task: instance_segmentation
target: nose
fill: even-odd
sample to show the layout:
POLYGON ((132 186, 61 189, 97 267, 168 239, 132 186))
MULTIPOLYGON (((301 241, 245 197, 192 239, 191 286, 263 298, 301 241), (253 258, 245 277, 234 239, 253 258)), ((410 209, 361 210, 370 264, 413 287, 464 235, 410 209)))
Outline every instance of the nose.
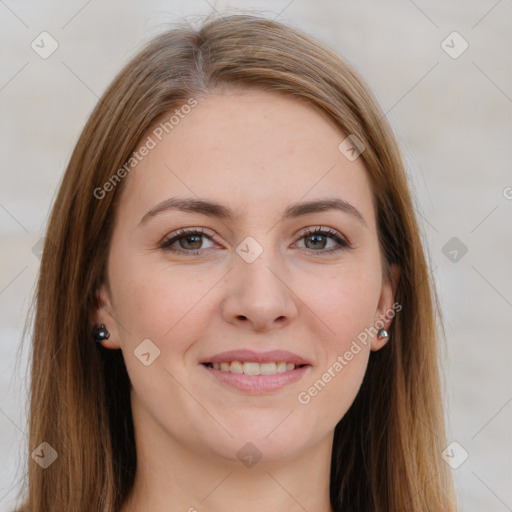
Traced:
POLYGON ((222 304, 222 314, 225 321, 242 328, 255 332, 270 332, 290 324, 298 315, 297 299, 289 284, 290 276, 283 265, 279 265, 276 259, 270 260, 264 251, 253 263, 248 263, 241 258, 235 261, 235 268, 229 274, 225 298, 222 304))

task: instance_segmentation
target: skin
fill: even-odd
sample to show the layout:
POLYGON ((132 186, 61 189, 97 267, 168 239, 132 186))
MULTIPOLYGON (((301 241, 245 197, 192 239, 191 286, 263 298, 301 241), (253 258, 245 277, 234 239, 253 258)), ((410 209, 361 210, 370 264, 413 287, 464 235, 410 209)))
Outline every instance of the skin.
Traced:
POLYGON ((206 96, 139 164, 125 180, 115 223, 108 264, 108 282, 98 292, 100 304, 91 321, 105 323, 111 334, 105 346, 122 350, 132 385, 131 397, 138 458, 136 483, 121 511, 153 512, 181 510, 260 512, 266 510, 329 512, 329 472, 334 428, 357 396, 372 350, 382 349, 387 339, 371 338, 352 359, 308 404, 299 403, 298 394, 307 390, 348 349, 357 335, 383 317, 386 329, 392 320, 384 316, 392 308, 399 272, 393 266, 390 281, 384 280, 369 179, 361 157, 351 163, 337 148, 345 137, 331 120, 308 104, 269 92, 231 91, 206 96), (219 352, 247 347, 259 352, 277 349, 289 350, 309 360, 312 365, 302 379, 272 393, 249 394, 217 381, 198 362, 219 352), (170 197, 209 199, 220 202, 237 212, 233 219, 219 219, 200 213, 166 210, 141 220, 149 210, 170 197), (341 198, 357 208, 365 222, 348 212, 330 210, 279 221, 285 208, 293 203, 318 199, 341 198), (176 241, 171 248, 161 249, 161 242, 181 228, 203 228, 215 237, 176 241), (341 247, 329 235, 316 240, 301 233, 307 228, 333 228, 351 246, 327 254, 327 249, 341 247), (253 263, 247 263, 235 250, 250 235, 264 250, 253 263), (147 338, 159 348, 161 355, 146 367, 133 352, 147 338), (245 467, 236 453, 250 441, 263 456, 253 467, 245 467))

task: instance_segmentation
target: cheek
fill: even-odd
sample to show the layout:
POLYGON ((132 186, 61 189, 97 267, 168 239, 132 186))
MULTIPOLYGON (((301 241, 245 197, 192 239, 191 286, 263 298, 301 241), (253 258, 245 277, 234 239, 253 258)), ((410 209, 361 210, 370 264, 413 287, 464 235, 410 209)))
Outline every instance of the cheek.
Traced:
POLYGON ((205 316, 204 309, 208 302, 205 298, 218 280, 218 276, 210 273, 192 274, 183 268, 141 256, 123 259, 117 258, 119 265, 111 268, 112 289, 115 290, 115 313, 119 322, 125 329, 120 331, 121 341, 124 347, 134 348, 144 339, 149 338, 164 352, 178 355, 186 349, 192 334, 200 331, 205 316), (167 349, 172 345, 172 351, 167 349))
POLYGON ((342 353, 349 348, 352 341, 362 332, 373 325, 376 310, 379 300, 381 288, 381 277, 377 265, 356 264, 348 265, 338 268, 334 271, 329 270, 328 275, 322 274, 302 276, 300 280, 300 286, 299 297, 305 297, 305 303, 314 314, 317 324, 323 326, 321 331, 324 349, 331 358, 333 353, 342 353))
POLYGON ((318 428, 334 427, 349 409, 358 393, 365 374, 370 354, 370 338, 368 331, 373 325, 375 311, 378 303, 380 279, 369 272, 358 271, 353 267, 337 273, 328 281, 323 282, 323 287, 310 287, 308 304, 321 321, 316 322, 317 326, 322 325, 316 332, 320 341, 317 351, 319 363, 310 381, 305 383, 298 398, 299 403, 305 408, 304 413, 318 418, 318 428))
POLYGON ((377 260, 370 262, 362 260, 330 274, 330 278, 323 281, 323 287, 311 288, 314 292, 311 298, 314 304, 313 308, 329 328, 327 335, 322 337, 322 361, 309 388, 305 389, 300 401, 305 404, 311 403, 327 423, 334 425, 343 417, 352 404, 359 390, 365 374, 370 354, 370 330, 373 326, 381 289, 381 281, 380 266, 377 260))

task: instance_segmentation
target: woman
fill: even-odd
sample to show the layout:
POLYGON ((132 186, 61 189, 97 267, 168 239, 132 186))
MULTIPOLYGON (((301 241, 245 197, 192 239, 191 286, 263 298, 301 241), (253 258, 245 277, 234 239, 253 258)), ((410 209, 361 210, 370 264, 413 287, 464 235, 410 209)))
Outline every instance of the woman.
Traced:
POLYGON ((408 185, 396 142, 383 114, 359 76, 337 55, 297 30, 263 18, 241 15, 207 20, 199 31, 179 26, 155 38, 117 76, 94 110, 77 144, 59 190, 48 227, 37 292, 31 391, 30 436, 31 455, 24 509, 31 512, 98 511, 228 510, 389 511, 456 511, 449 469, 440 456, 446 445, 439 380, 434 288, 428 273, 408 185))

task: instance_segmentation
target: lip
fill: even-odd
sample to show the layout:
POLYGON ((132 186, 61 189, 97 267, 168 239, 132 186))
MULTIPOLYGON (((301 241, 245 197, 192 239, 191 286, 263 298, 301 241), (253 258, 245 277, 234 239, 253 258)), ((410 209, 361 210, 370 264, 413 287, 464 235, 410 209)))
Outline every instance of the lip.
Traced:
POLYGON ((236 389, 251 394, 263 394, 278 390, 287 385, 297 381, 310 371, 312 366, 311 362, 296 354, 286 350, 274 350, 263 352, 258 352, 248 349, 240 349, 218 353, 200 361, 200 365, 214 377, 215 379, 236 389), (233 373, 228 371, 217 370, 206 365, 206 363, 212 363, 233 362, 231 361, 264 363, 273 362, 281 362, 292 363, 296 365, 296 369, 270 375, 250 375, 233 373))
POLYGON ((236 361, 245 362, 256 362, 260 363, 275 362, 283 362, 292 363, 297 366, 302 365, 311 365, 311 362, 294 353, 284 350, 275 350, 263 352, 257 352, 247 349, 242 349, 240 350, 236 350, 228 351, 216 354, 200 361, 201 364, 208 363, 216 363, 236 361))
MULTIPOLYGON (((282 373, 278 373, 271 375, 250 375, 233 373, 228 371, 217 370, 201 363, 201 367, 220 382, 231 386, 238 390, 251 394, 263 394, 278 390, 291 383, 296 382, 312 369, 310 365, 302 366, 282 373)), ((269 361, 260 361, 264 363, 269 361)))

